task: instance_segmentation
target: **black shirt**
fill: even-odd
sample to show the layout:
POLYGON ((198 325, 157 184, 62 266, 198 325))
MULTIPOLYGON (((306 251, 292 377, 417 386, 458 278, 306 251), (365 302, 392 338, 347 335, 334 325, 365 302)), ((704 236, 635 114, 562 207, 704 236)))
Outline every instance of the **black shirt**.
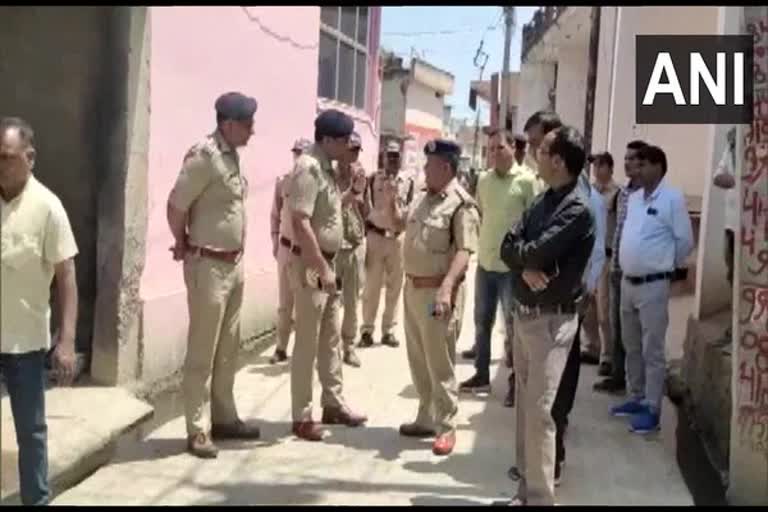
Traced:
POLYGON ((523 214, 521 221, 505 235, 500 251, 501 258, 511 270, 515 300, 527 307, 571 305, 580 298, 583 292, 583 277, 595 240, 595 221, 589 206, 589 199, 575 182, 557 190, 550 188, 536 197, 531 205, 523 214), (537 270, 545 273, 551 278, 546 290, 539 292, 532 291, 522 277, 523 269, 537 270))

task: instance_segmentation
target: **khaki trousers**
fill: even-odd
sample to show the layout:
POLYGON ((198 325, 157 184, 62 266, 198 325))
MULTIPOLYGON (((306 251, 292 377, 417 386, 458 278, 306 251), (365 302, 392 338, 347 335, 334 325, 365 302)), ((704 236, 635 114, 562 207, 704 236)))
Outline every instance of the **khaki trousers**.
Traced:
POLYGON ((341 337, 344 351, 353 348, 355 338, 357 334, 358 324, 358 305, 363 283, 366 248, 364 242, 353 249, 343 249, 338 252, 336 264, 336 272, 342 283, 342 296, 343 318, 341 328, 341 337))
POLYGON ((457 292, 454 310, 450 318, 446 319, 430 316, 430 306, 434 303, 437 289, 431 288, 415 288, 408 279, 404 291, 406 348, 413 382, 419 397, 419 406, 415 424, 427 428, 436 428, 438 435, 455 430, 456 426, 455 419, 458 409, 458 386, 455 375, 456 353, 456 345, 461 326, 464 303, 464 283, 457 292))
POLYGON ((367 239, 366 275, 363 299, 363 324, 361 328, 361 333, 373 333, 381 296, 382 285, 386 284, 385 305, 382 320, 382 334, 391 334, 397 324, 398 307, 404 279, 403 260, 402 254, 404 235, 394 238, 386 238, 376 233, 368 232, 367 239))
POLYGON ((340 407, 344 405, 342 394, 342 368, 340 354, 340 318, 341 294, 330 295, 324 292, 308 287, 306 279, 306 266, 299 256, 292 255, 288 264, 291 288, 294 292, 296 313, 295 338, 291 366, 291 380, 292 414, 294 421, 306 421, 312 419, 313 377, 316 360, 319 378, 322 388, 321 403, 322 407, 340 407))
POLYGON ((292 254, 289 249, 281 244, 278 249, 278 308, 277 331, 277 349, 285 351, 288 346, 290 335, 294 325, 293 319, 294 307, 294 295, 289 283, 288 268, 288 262, 292 254))
POLYGON ((184 262, 184 276, 187 289, 189 320, 188 344, 183 373, 183 392, 185 407, 186 425, 188 436, 210 432, 212 422, 218 424, 230 424, 238 419, 233 392, 240 338, 240 319, 243 297, 244 281, 242 259, 237 265, 193 255, 188 255, 184 262), (208 408, 210 401, 210 416, 208 408))
POLYGON ((516 449, 517 467, 522 477, 518 493, 530 505, 554 505, 555 434, 556 428, 552 415, 552 409, 568 356, 578 325, 577 315, 557 315, 547 314, 536 317, 529 317, 515 314, 514 342, 516 379, 516 449))
POLYGON ((614 344, 614 340, 611 334, 609 302, 610 304, 610 267, 612 263, 612 259, 608 258, 605 263, 605 267, 598 283, 597 298, 597 321, 600 333, 600 361, 611 363, 613 359, 614 344))

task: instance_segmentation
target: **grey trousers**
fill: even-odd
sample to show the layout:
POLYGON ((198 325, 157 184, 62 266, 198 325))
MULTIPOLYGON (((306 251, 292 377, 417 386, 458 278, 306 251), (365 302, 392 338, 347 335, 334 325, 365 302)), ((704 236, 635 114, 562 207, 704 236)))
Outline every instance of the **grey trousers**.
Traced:
POLYGON ((626 371, 630 398, 646 403, 656 411, 660 411, 666 374, 665 337, 669 321, 668 308, 670 289, 670 280, 663 280, 637 285, 631 284, 624 278, 621 290, 621 325, 622 339, 626 352, 626 371))
POLYGON ((514 314, 514 339, 516 387, 516 465, 522 477, 517 494, 530 505, 553 506, 555 497, 554 478, 556 449, 555 444, 556 426, 552 414, 552 409, 578 325, 577 315, 560 315, 548 314, 533 318, 514 314))

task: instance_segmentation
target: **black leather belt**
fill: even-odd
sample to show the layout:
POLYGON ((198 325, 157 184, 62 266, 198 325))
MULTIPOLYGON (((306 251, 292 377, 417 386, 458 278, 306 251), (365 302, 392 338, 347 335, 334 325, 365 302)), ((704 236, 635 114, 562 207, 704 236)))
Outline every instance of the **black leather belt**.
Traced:
POLYGON ((383 237, 388 238, 396 238, 403 232, 401 231, 399 232, 386 230, 377 226, 370 221, 366 221, 365 225, 367 230, 371 231, 383 237))
POLYGON ((661 280, 671 280, 675 274, 672 272, 663 272, 641 276, 629 276, 625 275, 623 278, 633 285, 639 285, 653 282, 661 280))
POLYGON ((546 314, 564 315, 571 314, 575 314, 579 312, 578 308, 578 304, 574 303, 572 304, 546 305, 528 306, 521 304, 516 304, 515 309, 518 314, 522 316, 533 317, 537 317, 546 314))
POLYGON ((282 245, 290 250, 290 252, 296 255, 300 255, 301 254, 301 250, 299 246, 293 244, 291 240, 290 240, 285 237, 281 236, 279 241, 281 245, 282 245))
MULTIPOLYGON (((284 247, 289 248, 292 253, 297 256, 300 256, 302 253, 301 249, 298 245, 294 245, 291 241, 285 237, 281 236, 279 241, 284 247)), ((332 261, 335 257, 337 253, 331 253, 320 250, 322 255, 326 260, 332 261)))

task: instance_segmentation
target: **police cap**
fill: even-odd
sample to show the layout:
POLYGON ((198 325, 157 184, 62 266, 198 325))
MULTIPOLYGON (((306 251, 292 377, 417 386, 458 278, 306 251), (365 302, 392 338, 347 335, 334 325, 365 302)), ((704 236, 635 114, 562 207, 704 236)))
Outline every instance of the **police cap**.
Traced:
POLYGON ((230 92, 222 95, 215 101, 215 109, 217 113, 226 120, 230 120, 241 121, 250 120, 256 112, 258 104, 254 98, 246 96, 238 92, 230 92))
POLYGON ((441 157, 451 162, 455 165, 458 165, 461 153, 461 147, 456 143, 452 141, 444 139, 435 139, 425 144, 424 153, 427 155, 432 155, 441 157))
POLYGON ((350 116, 340 111, 334 109, 330 109, 322 112, 315 120, 315 129, 317 137, 325 137, 340 138, 350 136, 354 129, 354 122, 350 116))

